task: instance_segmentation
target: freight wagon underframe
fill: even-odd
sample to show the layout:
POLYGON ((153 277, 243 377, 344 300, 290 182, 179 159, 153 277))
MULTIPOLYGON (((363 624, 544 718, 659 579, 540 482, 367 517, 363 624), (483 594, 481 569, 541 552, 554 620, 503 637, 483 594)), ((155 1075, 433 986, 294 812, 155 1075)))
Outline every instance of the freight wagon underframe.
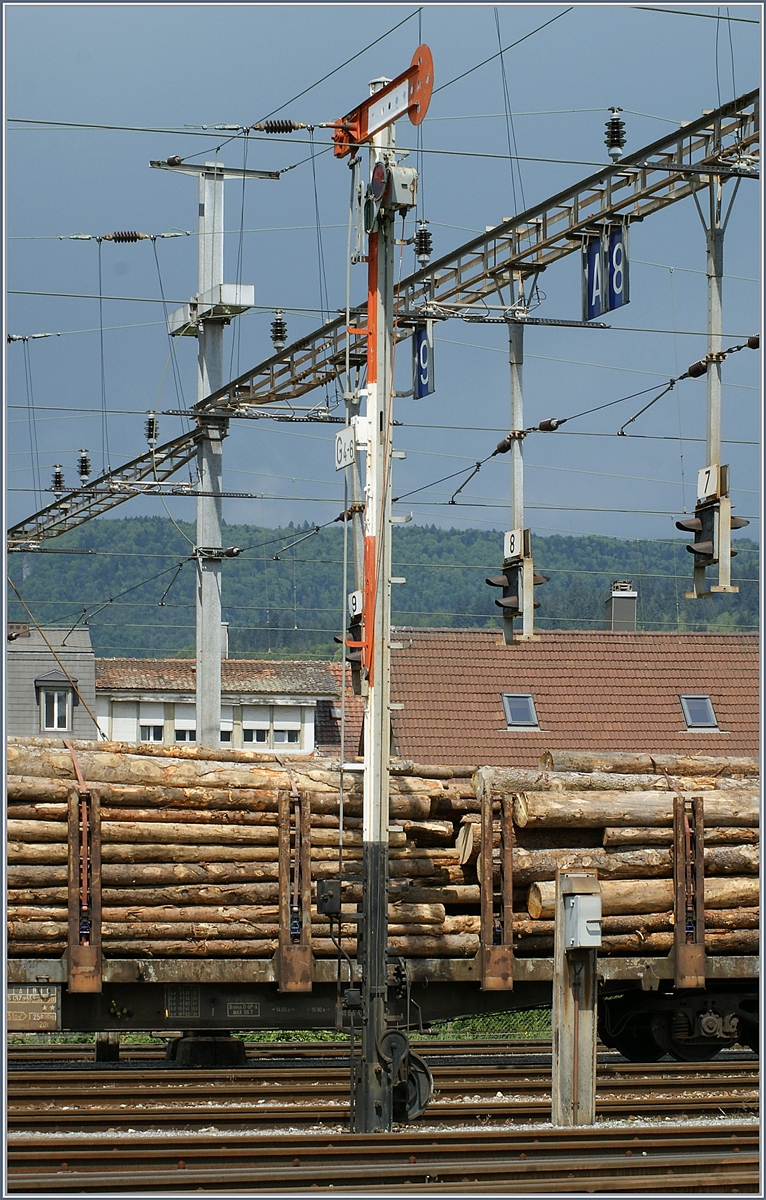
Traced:
MULTIPOLYGON (((314 960, 312 991, 279 991, 278 961, 102 959, 102 991, 76 992, 67 989, 67 955, 57 959, 16 959, 8 961, 9 1029, 131 1033, 139 1031, 223 1034, 238 1031, 348 1028, 360 1016, 341 999, 348 996, 348 969, 342 970, 342 989, 338 988, 336 962, 314 960)), ((718 1050, 739 1041, 758 1048, 758 959, 754 956, 707 957, 705 989, 676 989, 673 954, 666 957, 612 958, 598 961, 601 1039, 632 1058, 650 1060, 666 1052, 690 1060, 707 1059, 718 1050)), ((551 1005, 552 958, 514 958, 512 990, 482 989, 480 957, 459 960, 431 959, 409 960, 405 970, 393 959, 389 974, 389 1012, 392 1023, 417 1027, 441 1020, 551 1005)))

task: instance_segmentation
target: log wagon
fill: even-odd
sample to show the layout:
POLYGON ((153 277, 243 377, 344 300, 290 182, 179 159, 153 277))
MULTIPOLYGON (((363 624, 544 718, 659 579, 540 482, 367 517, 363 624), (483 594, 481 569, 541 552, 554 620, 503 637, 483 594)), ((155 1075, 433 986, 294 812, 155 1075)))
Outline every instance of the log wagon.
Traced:
MULTIPOLYGON (((282 760, 258 752, 11 737, 8 747, 8 975, 10 1028, 109 1032, 146 1031, 222 1034, 236 1030, 350 1027, 361 952, 362 766, 318 759, 282 760)), ((391 769, 388 937, 391 1018, 415 1027, 439 1019, 551 1004, 556 872, 582 870, 597 874, 602 892, 602 942, 598 960, 600 1037, 629 1058, 704 1060, 736 1042, 758 1047, 759 842, 758 765, 753 759, 554 753, 542 756, 539 769, 431 766, 395 761, 391 769)))

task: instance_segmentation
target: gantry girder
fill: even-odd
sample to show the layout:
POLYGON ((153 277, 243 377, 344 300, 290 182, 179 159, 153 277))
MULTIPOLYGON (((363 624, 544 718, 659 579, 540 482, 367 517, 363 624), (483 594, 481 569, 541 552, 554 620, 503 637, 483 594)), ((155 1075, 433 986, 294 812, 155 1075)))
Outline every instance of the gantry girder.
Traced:
POLYGON ((137 495, 152 494, 152 485, 161 484, 195 456, 199 429, 195 428, 160 446, 154 448, 115 470, 106 472, 83 487, 58 496, 50 505, 8 530, 8 550, 18 550, 36 547, 39 542, 59 536, 137 495))
MULTIPOLYGON (((758 178, 759 108, 757 91, 752 91, 706 114, 520 214, 497 225, 403 280, 398 290, 398 308, 410 321, 415 312, 424 318, 468 308, 502 292, 516 275, 532 276, 581 247, 583 240, 609 224, 638 221, 706 187, 714 176, 758 178)), ((352 308, 350 329, 344 314, 282 350, 199 402, 187 414, 192 418, 250 416, 254 410, 272 406, 275 414, 319 412, 316 405, 295 405, 297 401, 319 387, 342 378, 347 362, 361 369, 367 361, 366 306, 352 308)), ((129 485, 146 479, 165 480, 195 455, 198 430, 193 430, 60 498, 8 531, 8 549, 20 549, 59 535, 147 490, 129 485)), ((412 328, 400 323, 396 331, 397 340, 411 336, 412 328)))
MULTIPOLYGON (((500 292, 517 272, 531 276, 581 247, 583 240, 609 223, 637 222, 707 186, 713 174, 757 177, 756 149, 759 137, 758 91, 753 91, 695 120, 526 211, 499 224, 402 281, 398 292, 400 312, 438 314, 439 306, 467 307, 500 292)), ((198 403, 195 410, 237 413, 254 406, 294 402, 315 389, 340 377, 345 369, 347 344, 351 366, 366 362, 366 335, 358 330, 367 313, 365 304, 352 309, 352 332, 347 331, 344 314, 271 357, 198 403)), ((398 338, 411 336, 412 328, 398 327, 398 338)))

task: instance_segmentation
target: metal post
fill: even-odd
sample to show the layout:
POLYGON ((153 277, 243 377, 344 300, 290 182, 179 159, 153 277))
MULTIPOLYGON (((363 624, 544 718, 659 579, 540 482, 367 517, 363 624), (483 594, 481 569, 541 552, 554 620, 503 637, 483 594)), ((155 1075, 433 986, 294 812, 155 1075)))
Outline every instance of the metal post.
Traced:
MULTIPOLYGON (((221 548, 222 501, 219 494, 222 490, 222 442, 228 431, 228 422, 222 419, 212 420, 203 418, 200 423, 201 434, 198 446, 198 488, 202 494, 197 499, 196 678, 196 701, 197 743, 203 747, 216 748, 220 745, 221 644, 221 558, 204 552, 221 548)), ((214 170, 199 176, 199 220, 198 295, 200 299, 223 281, 223 222, 224 176, 218 163, 205 163, 214 170)), ((223 385, 223 356, 224 324, 223 320, 207 319, 198 328, 198 403, 223 385)))
POLYGON ((721 218, 723 184, 720 177, 712 177, 709 188, 709 221, 705 230, 706 234, 708 294, 707 385, 707 466, 721 463, 721 381, 722 311, 723 249, 724 230, 721 218))
POLYGON ((571 1126, 593 1124, 595 1120, 596 1056, 597 1033, 596 1026, 596 947, 600 942, 600 886, 594 874, 573 873, 557 875, 554 941, 554 960, 552 1026, 552 1125, 571 1126))
MULTIPOLYGON (((279 173, 226 167, 219 161, 191 164, 178 159, 150 161, 152 167, 199 177, 198 292, 188 303, 168 317, 168 329, 173 336, 195 336, 198 340, 197 400, 199 404, 223 386, 223 327, 254 304, 254 289, 249 285, 223 285, 224 233, 224 179, 279 179, 279 173)), ((196 738, 200 745, 214 749, 220 745, 221 611, 222 440, 228 433, 228 420, 223 416, 212 417, 199 412, 197 434, 198 489, 196 546, 197 574, 196 601, 196 738)))
MULTIPOLYGON (((389 708, 391 548, 391 449, 393 381, 392 374, 394 274, 394 214, 381 208, 375 230, 369 236, 367 416, 369 438, 365 489, 364 548, 364 634, 368 685, 364 725, 363 861, 362 984, 363 1020, 354 1131, 367 1133, 391 1131, 393 1123, 393 1090, 387 1062, 381 1054, 381 1038, 386 1029, 390 712, 389 708)), ((369 165, 393 159, 394 135, 392 124, 373 137, 369 165)), ((381 80, 370 84, 373 92, 380 89, 381 80)))
MULTIPOLYGON (((511 486, 511 528, 523 531, 525 518, 524 509, 523 438, 524 421, 522 380, 523 376, 523 323, 511 320, 508 324, 511 407, 511 417, 510 430, 512 438, 510 454, 511 486)), ((523 538, 522 582, 522 623, 521 640, 531 640, 534 635, 534 571, 531 553, 531 539, 523 538)), ((503 624, 505 643, 513 642, 513 620, 506 620, 503 624)))
MULTIPOLYGON (((353 546, 355 587, 359 590, 363 589, 364 569, 364 526, 362 518, 363 508, 363 496, 359 460, 356 454, 353 462, 346 470, 346 476, 350 483, 350 488, 352 515, 352 538, 353 546)), ((349 424, 360 414, 360 400, 358 396, 352 394, 346 398, 349 424)))
POLYGON ((524 427, 522 382, 523 376, 523 326, 521 322, 512 321, 508 323, 509 342, 511 416, 510 431, 516 434, 512 442, 510 454, 511 486, 511 528, 516 529, 524 529, 523 459, 522 438, 518 435, 524 427))

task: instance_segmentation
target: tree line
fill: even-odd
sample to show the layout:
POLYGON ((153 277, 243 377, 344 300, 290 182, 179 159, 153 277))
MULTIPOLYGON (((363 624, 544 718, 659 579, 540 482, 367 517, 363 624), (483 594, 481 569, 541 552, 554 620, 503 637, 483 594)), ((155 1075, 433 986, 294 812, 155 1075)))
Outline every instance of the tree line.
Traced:
MULTIPOLYGON (((70 626, 87 624, 97 657, 194 656, 194 526, 159 516, 93 520, 45 547, 57 553, 15 553, 9 556, 9 574, 39 624, 70 626)), ((637 593, 638 630, 755 632, 758 622, 758 545, 750 539, 737 538, 731 578, 741 591, 692 601, 683 594, 691 587, 692 558, 683 539, 648 540, 556 535, 532 539, 536 571, 550 578, 535 589, 537 627, 542 630, 603 629, 604 607, 614 580, 630 579, 637 593)), ((354 589, 351 537, 347 546, 348 574, 343 586, 344 530, 334 525, 314 534, 310 524, 274 529, 248 525, 225 525, 225 544, 245 548, 238 557, 224 560, 222 568, 223 619, 228 622, 230 657, 334 657, 340 652, 333 639, 347 624, 345 593, 354 589)), ((486 585, 485 577, 500 572, 503 546, 498 531, 444 529, 412 525, 394 530, 393 575, 407 580, 392 590, 392 622, 399 626, 500 629, 501 615, 494 602, 500 592, 486 585)), ((28 620, 28 616, 9 587, 8 620, 28 620)))

